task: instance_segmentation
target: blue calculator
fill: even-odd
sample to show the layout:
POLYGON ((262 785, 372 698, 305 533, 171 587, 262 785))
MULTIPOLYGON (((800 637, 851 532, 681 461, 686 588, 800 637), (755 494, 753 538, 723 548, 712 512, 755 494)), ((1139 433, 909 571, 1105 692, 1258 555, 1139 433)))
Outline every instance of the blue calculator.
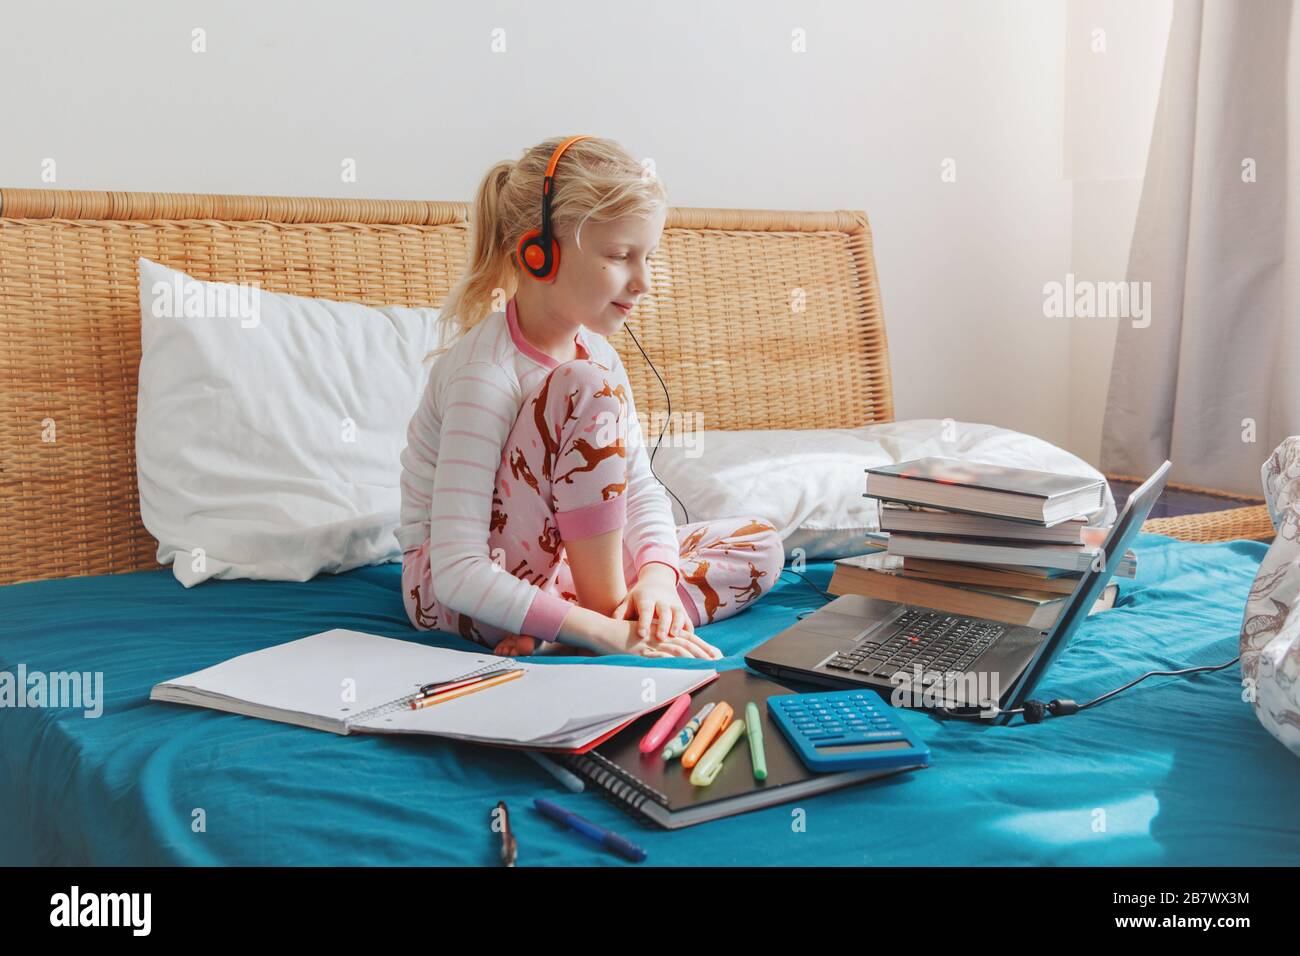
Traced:
POLYGON ((769 714, 783 732, 809 770, 820 772, 860 769, 890 769, 929 765, 930 749, 910 731, 892 708, 872 691, 848 690, 772 696, 768 698, 769 714))

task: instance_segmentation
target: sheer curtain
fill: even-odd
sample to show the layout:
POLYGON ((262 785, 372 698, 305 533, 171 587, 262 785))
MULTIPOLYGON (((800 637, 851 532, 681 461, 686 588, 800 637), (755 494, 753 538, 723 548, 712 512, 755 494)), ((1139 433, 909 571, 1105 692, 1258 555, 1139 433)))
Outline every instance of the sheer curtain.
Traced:
POLYGON ((1292 0, 1175 0, 1157 114, 1129 260, 1128 281, 1150 283, 1149 317, 1120 322, 1108 396, 1101 451, 1102 471, 1146 476, 1166 457, 1173 461, 1172 480, 1260 495, 1260 466, 1283 438, 1300 432, 1300 285, 1297 195, 1300 189, 1300 26, 1292 0))

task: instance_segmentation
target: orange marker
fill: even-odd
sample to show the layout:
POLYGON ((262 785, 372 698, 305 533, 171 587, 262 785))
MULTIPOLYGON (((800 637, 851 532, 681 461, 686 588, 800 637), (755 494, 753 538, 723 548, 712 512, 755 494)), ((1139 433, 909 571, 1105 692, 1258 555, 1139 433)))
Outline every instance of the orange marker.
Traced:
POLYGON ((682 768, 689 769, 694 767, 717 736, 723 732, 732 721, 733 709, 727 702, 723 701, 717 704, 704 721, 691 744, 681 758, 682 768))

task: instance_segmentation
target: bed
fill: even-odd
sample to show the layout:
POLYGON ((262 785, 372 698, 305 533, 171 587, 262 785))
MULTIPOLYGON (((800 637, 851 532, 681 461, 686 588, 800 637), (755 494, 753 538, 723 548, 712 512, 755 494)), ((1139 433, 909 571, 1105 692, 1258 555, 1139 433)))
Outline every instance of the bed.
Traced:
MULTIPOLYGON (((0 714, 0 862, 24 864, 489 864, 495 859, 488 812, 499 798, 519 810, 534 796, 560 794, 578 813, 637 836, 653 864, 940 865, 1019 864, 1294 864, 1300 857, 1300 830, 1292 812, 1300 765, 1260 727, 1241 697, 1236 667, 1187 680, 1155 679, 1084 715, 1034 726, 976 727, 917 716, 914 722, 933 750, 931 769, 670 834, 641 826, 593 792, 570 797, 523 754, 444 741, 349 737, 147 700, 152 684, 242 653, 337 626, 468 650, 459 637, 412 630, 398 594, 400 564, 381 564, 305 582, 211 581, 188 590, 154 560, 154 542, 139 521, 133 442, 139 327, 135 261, 140 255, 204 279, 258 283, 270 290, 372 304, 437 305, 456 276, 468 242, 467 207, 459 203, 0 189, 0 670, 102 672, 102 713, 7 706, 0 714)), ((850 428, 894 418, 887 342, 868 222, 864 214, 673 209, 638 334, 675 396, 687 407, 714 409, 710 428, 850 428), (834 386, 812 403, 788 402, 792 384, 809 371, 834 386), (707 328, 688 320, 708 310, 707 328)), ((1041 690, 1044 695, 1090 698, 1152 667, 1222 662, 1234 656, 1245 598, 1267 545, 1257 541, 1196 542, 1145 532, 1138 541, 1140 577, 1122 581, 1116 609, 1090 619, 1041 690)), ((707 627, 704 635, 728 655, 719 667, 743 667, 743 654, 824 600, 810 583, 791 574, 745 613, 707 627)), ((522 864, 621 864, 525 813, 514 814, 522 864)), ((616 340, 641 403, 661 411, 662 395, 631 341, 616 340)), ((816 586, 827 585, 831 564, 815 561, 804 571, 816 586)))

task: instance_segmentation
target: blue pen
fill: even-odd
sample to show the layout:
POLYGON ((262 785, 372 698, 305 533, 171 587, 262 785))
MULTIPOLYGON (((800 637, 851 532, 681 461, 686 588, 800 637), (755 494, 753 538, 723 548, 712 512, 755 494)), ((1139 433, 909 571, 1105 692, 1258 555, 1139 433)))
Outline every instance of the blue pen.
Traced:
POLYGON ((534 803, 535 808, 544 815, 555 821, 576 831, 604 848, 608 849, 633 862, 643 861, 646 857, 646 852, 628 840, 560 807, 554 803, 543 798, 535 798, 534 803))

